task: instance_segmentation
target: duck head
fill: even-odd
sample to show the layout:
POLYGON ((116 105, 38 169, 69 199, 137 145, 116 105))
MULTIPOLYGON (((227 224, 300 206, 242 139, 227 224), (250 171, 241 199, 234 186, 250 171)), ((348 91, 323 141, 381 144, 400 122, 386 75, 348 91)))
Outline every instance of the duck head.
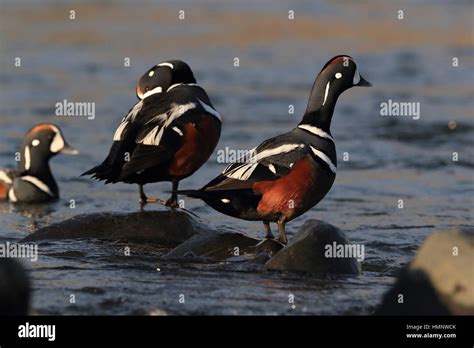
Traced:
POLYGON ((182 61, 178 60, 172 60, 163 62, 150 68, 139 80, 136 89, 136 94, 139 99, 143 99, 153 94, 165 92, 173 85, 182 83, 186 84, 195 83, 197 82, 189 65, 182 61))

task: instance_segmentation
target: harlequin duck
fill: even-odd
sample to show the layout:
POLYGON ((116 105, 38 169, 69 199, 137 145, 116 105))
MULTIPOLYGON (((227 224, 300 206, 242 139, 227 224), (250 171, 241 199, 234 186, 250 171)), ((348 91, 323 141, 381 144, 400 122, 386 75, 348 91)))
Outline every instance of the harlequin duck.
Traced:
POLYGON ((113 143, 108 156, 103 163, 87 171, 81 175, 89 175, 106 183, 134 183, 139 185, 141 207, 148 203, 158 203, 174 207, 178 206, 176 193, 179 181, 191 175, 205 163, 212 153, 219 139, 221 130, 221 117, 215 109, 204 89, 197 85, 192 71, 186 63, 178 60, 171 60, 159 64, 151 68, 140 78, 136 90, 139 101, 122 120, 113 137, 113 143), (142 185, 163 181, 172 181, 172 197, 166 201, 156 198, 146 197, 142 185))
POLYGON ((60 129, 55 124, 45 124, 37 125, 28 131, 25 136, 20 148, 20 160, 18 163, 18 171, 10 169, 4 169, 0 170, 0 200, 8 200, 12 202, 39 203, 59 199, 59 189, 50 169, 49 164, 50 158, 60 153, 74 155, 80 152, 66 143, 60 129))
POLYGON ((337 162, 335 144, 330 131, 330 124, 337 98, 346 90, 355 86, 371 86, 360 74, 353 59, 346 55, 339 55, 328 61, 317 77, 310 94, 308 105, 302 120, 297 127, 286 133, 267 140, 251 151, 250 159, 231 164, 218 176, 199 190, 178 191, 178 193, 201 199, 217 211, 241 219, 263 221, 267 238, 273 238, 269 223, 274 222, 278 223, 279 240, 283 245, 287 243, 285 224, 315 206, 329 191, 335 179, 337 162))

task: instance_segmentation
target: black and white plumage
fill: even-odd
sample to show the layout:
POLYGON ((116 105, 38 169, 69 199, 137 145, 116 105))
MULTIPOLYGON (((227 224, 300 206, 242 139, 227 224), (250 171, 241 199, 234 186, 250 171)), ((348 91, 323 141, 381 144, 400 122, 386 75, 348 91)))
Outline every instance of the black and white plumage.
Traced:
POLYGON ((0 200, 7 200, 13 202, 18 202, 37 203, 55 200, 59 198, 59 190, 49 166, 49 162, 50 158, 60 153, 65 154, 78 154, 78 151, 66 143, 60 129, 55 124, 38 124, 27 132, 20 147, 20 160, 18 163, 18 170, 8 169, 0 169, 0 200))
POLYGON ((166 202, 156 199, 147 198, 142 190, 144 184, 162 181, 172 181, 173 191, 177 189, 179 181, 191 175, 205 163, 214 150, 220 136, 221 126, 221 119, 203 88, 198 86, 189 66, 183 62, 174 60, 158 64, 155 70, 151 69, 141 77, 137 89, 137 97, 142 98, 122 120, 113 137, 113 143, 108 156, 103 163, 82 174, 110 183, 122 182, 140 184, 140 197, 142 205, 149 202, 158 202, 173 206, 177 205, 176 193, 166 202), (150 82, 150 77, 155 80, 150 82))
POLYGON ((325 65, 319 74, 313 86, 306 111, 300 124, 289 132, 267 140, 253 150, 253 155, 243 163, 232 163, 218 176, 199 190, 177 191, 182 194, 201 199, 218 211, 231 216, 247 220, 258 220, 264 223, 267 238, 273 237, 268 223, 275 221, 278 225, 280 242, 287 243, 285 224, 308 210, 318 203, 329 191, 335 179, 337 164, 335 143, 330 131, 330 123, 338 96, 346 90, 354 86, 371 86, 368 82, 361 77, 352 58, 348 56, 336 56, 325 65))

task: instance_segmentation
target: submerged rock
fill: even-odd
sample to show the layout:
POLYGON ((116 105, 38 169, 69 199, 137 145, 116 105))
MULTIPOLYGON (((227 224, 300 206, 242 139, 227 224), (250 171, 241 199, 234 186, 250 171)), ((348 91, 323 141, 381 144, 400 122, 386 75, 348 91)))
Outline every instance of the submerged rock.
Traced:
POLYGON ((30 296, 30 284, 28 276, 23 266, 17 260, 8 258, 0 258, 0 315, 27 315, 29 310, 30 296))
POLYGON ((433 233, 425 240, 412 261, 401 273, 393 287, 384 296, 382 303, 376 310, 376 314, 381 315, 474 315, 474 228, 468 229, 454 229, 444 232, 433 233))
POLYGON ((350 243, 339 229, 329 224, 319 220, 308 220, 301 227, 287 246, 281 250, 265 264, 265 269, 289 272, 301 272, 319 274, 361 274, 361 269, 360 262, 355 257, 326 257, 327 246, 334 247, 334 242, 338 245, 349 245, 350 243))
POLYGON ((208 231, 194 236, 188 240, 179 245, 164 256, 166 258, 188 258, 201 257, 222 260, 228 259, 248 253, 250 251, 250 247, 254 246, 260 241, 237 232, 229 231, 224 231, 220 232, 216 231, 208 231))
POLYGON ((63 239, 86 238, 133 241, 136 242, 153 242, 165 246, 173 247, 197 234, 208 230, 208 228, 185 212, 177 210, 175 211, 170 210, 168 211, 154 211, 123 213, 110 212, 79 215, 69 219, 41 228, 24 238, 22 242, 36 241, 50 239, 63 239))

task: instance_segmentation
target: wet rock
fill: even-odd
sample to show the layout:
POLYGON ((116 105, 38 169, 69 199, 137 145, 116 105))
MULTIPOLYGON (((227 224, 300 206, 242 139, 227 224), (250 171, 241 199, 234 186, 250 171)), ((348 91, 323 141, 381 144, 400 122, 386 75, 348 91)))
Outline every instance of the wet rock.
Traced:
POLYGON ((166 246, 173 247, 199 233, 208 230, 208 228, 185 212, 181 211, 168 211, 154 211, 123 213, 110 212, 80 215, 39 229, 34 232, 21 241, 26 242, 53 239, 69 239, 80 238, 97 239, 120 240, 138 242, 151 242, 166 246))
POLYGON ((278 241, 271 239, 264 239, 258 243, 255 247, 251 248, 250 251, 254 253, 254 257, 248 261, 251 263, 258 264, 264 264, 271 258, 279 251, 285 246, 278 241))
POLYGON ((215 231, 208 231, 194 236, 183 243, 179 245, 164 256, 166 258, 180 258, 178 259, 189 258, 191 254, 195 257, 207 258, 221 260, 229 259, 233 257, 242 255, 249 252, 250 247, 254 246, 260 241, 258 240, 233 231, 223 231, 219 232, 215 231))
POLYGON ((474 315, 474 228, 469 229, 453 229, 448 231, 433 233, 424 241, 411 263, 402 271, 393 287, 385 294, 381 304, 376 311, 377 315, 474 315))
POLYGON ((338 245, 349 245, 350 243, 339 229, 329 224, 319 220, 307 220, 291 240, 289 244, 273 256, 265 265, 265 269, 289 272, 301 272, 317 274, 361 274, 361 269, 360 262, 354 257, 326 257, 327 245, 333 246, 334 242, 338 245))
POLYGON ((0 258, 0 315, 27 315, 29 310, 30 296, 30 284, 28 276, 22 265, 16 260, 8 258, 0 258))

